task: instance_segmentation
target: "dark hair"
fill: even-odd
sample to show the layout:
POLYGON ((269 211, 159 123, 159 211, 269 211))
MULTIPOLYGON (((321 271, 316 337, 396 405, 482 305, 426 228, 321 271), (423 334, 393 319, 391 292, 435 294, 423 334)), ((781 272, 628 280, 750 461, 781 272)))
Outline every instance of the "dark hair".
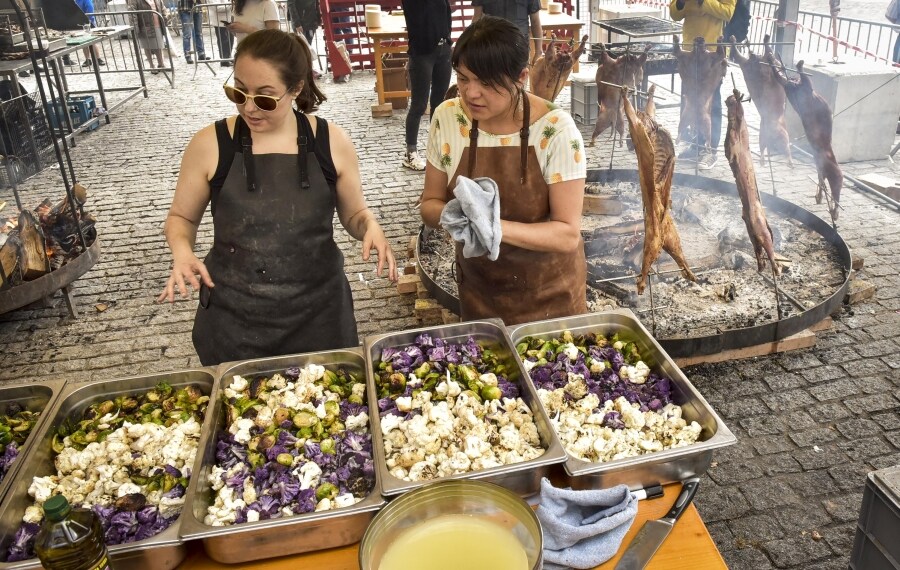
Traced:
POLYGON ((232 3, 234 11, 237 15, 242 15, 244 7, 245 7, 247 0, 232 0, 232 3))
POLYGON ((495 88, 501 87, 514 95, 520 90, 515 84, 528 62, 529 50, 528 41, 517 26, 504 19, 483 14, 481 18, 466 28, 455 45, 450 61, 455 70, 463 64, 475 75, 489 86, 495 88))
POLYGON ((265 29, 250 34, 239 43, 235 55, 235 63, 242 55, 266 61, 276 68, 283 83, 291 90, 297 89, 302 82, 303 86, 295 100, 298 109, 304 113, 316 110, 319 105, 327 99, 317 86, 313 76, 311 51, 305 40, 296 34, 288 33, 275 29, 265 29))

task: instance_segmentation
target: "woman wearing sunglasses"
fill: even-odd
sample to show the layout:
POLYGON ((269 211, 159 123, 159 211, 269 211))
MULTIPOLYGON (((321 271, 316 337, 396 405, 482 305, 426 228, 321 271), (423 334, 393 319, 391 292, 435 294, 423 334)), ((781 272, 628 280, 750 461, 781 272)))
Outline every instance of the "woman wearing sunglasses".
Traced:
POLYGON ((347 232, 362 243, 362 258, 367 261, 373 248, 377 253, 377 271, 396 281, 396 260, 379 225, 365 203, 355 149, 345 130, 319 117, 308 116, 325 98, 313 81, 310 50, 300 37, 273 29, 253 33, 237 46, 233 86, 226 82, 225 95, 237 105, 238 115, 219 121, 196 134, 185 151, 173 202, 167 218, 165 233, 174 257, 173 270, 158 301, 173 301, 177 292, 188 298, 188 287, 200 291, 200 301, 194 323, 193 342, 202 363, 209 365, 227 361, 356 346, 358 342, 350 287, 344 272, 343 255, 333 239, 334 211, 347 232), (202 263, 193 253, 197 230, 208 203, 213 216, 213 247, 202 263))

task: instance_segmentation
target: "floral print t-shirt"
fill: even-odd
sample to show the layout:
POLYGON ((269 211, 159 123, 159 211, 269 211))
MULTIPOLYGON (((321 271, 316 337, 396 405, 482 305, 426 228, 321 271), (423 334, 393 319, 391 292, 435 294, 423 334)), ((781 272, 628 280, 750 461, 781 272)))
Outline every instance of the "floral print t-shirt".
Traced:
MULTIPOLYGON (((548 112, 530 125, 528 145, 534 146, 545 181, 550 184, 586 177, 586 168, 582 136, 570 115, 552 103, 546 102, 548 112)), ((427 159, 436 168, 446 173, 450 180, 456 171, 464 149, 469 146, 471 122, 462 109, 459 97, 442 102, 432 115, 429 139, 427 149, 427 159)), ((521 144, 519 131, 506 135, 496 135, 479 130, 478 147, 497 147, 504 146, 517 147, 521 144)))

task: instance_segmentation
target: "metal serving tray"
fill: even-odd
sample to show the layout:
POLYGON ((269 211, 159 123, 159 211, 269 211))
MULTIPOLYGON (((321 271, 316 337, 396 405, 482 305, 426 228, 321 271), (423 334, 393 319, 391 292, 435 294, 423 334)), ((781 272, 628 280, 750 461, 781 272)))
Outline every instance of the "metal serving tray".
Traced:
POLYGON ((374 365, 380 358, 383 348, 394 347, 412 344, 417 336, 424 332, 451 342, 461 342, 471 335, 475 340, 490 344, 510 371, 508 379, 519 384, 521 396, 531 409, 541 442, 546 451, 542 456, 525 462, 469 472, 441 478, 435 480, 472 478, 480 479, 497 484, 526 497, 540 491, 540 479, 549 475, 553 466, 567 459, 564 449, 551 425, 536 392, 515 352, 506 328, 500 319, 486 319, 366 337, 365 347, 368 364, 367 372, 368 396, 374 433, 374 443, 376 467, 381 477, 385 496, 394 496, 429 483, 434 480, 410 482, 402 480, 390 474, 387 467, 375 386, 374 365))
POLYGON ((697 421, 702 427, 700 439, 692 445, 607 462, 593 463, 570 457, 566 461, 564 478, 573 489, 602 488, 624 483, 633 489, 652 485, 680 481, 688 477, 705 473, 711 462, 713 450, 734 444, 736 439, 712 408, 630 310, 620 309, 612 311, 523 324, 510 328, 510 335, 515 346, 525 337, 530 336, 548 339, 560 336, 566 329, 577 335, 592 332, 608 335, 618 333, 623 340, 636 342, 645 363, 654 371, 670 378, 673 384, 673 401, 683 407, 683 417, 688 421, 697 421))
POLYGON ((11 465, 0 485, 0 502, 4 498, 8 490, 12 485, 19 467, 23 464, 22 460, 35 439, 37 434, 49 415, 48 413, 65 384, 65 380, 53 380, 49 381, 14 385, 6 385, 0 386, 0 414, 5 414, 10 404, 16 403, 22 405, 27 411, 40 411, 41 415, 21 447, 15 462, 11 465))
MULTIPOLYGON (((51 443, 56 428, 66 417, 79 417, 88 406, 96 402, 122 395, 138 394, 154 387, 157 383, 164 381, 175 387, 197 384, 204 393, 212 396, 215 379, 211 367, 83 384, 67 384, 47 417, 52 419, 43 423, 28 454, 23 460, 8 494, 0 507, 0 551, 4 556, 13 537, 21 522, 25 509, 34 502, 27 491, 35 476, 45 476, 55 472, 51 443)), ((187 548, 178 535, 179 520, 176 520, 169 528, 149 539, 108 547, 113 567, 133 570, 172 570, 187 556, 187 548)), ((16 562, 0 562, 0 569, 37 569, 42 567, 37 558, 16 562)), ((211 415, 207 413, 202 426, 201 436, 208 431, 211 415)), ((199 451, 192 469, 192 481, 196 478, 199 457, 199 451)), ((184 518, 185 508, 179 518, 184 518)))
POLYGON ((199 462, 186 493, 186 502, 180 528, 180 535, 185 541, 201 539, 208 556, 217 562, 233 564, 348 545, 360 541, 370 521, 386 502, 381 495, 380 481, 377 474, 374 488, 369 496, 354 505, 327 511, 300 514, 289 517, 237 524, 219 527, 207 525, 203 522, 212 498, 208 475, 215 462, 216 434, 225 427, 225 408, 220 395, 231 382, 234 375, 251 376, 281 372, 289 367, 316 364, 324 366, 342 366, 349 371, 357 373, 362 381, 365 364, 360 348, 356 348, 220 364, 215 401, 210 403, 212 421, 204 435, 198 455, 199 462))

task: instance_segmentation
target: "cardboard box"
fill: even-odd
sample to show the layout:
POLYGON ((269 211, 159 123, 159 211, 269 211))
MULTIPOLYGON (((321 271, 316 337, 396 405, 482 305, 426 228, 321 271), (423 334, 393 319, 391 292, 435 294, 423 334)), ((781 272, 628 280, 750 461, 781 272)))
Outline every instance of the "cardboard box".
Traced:
MULTIPOLYGON (((408 63, 408 57, 404 54, 388 54, 382 61, 383 68, 382 72, 384 83, 385 92, 409 90, 408 63)), ((391 102, 393 110, 402 109, 406 109, 408 105, 408 97, 396 97, 386 99, 386 102, 391 102)))

